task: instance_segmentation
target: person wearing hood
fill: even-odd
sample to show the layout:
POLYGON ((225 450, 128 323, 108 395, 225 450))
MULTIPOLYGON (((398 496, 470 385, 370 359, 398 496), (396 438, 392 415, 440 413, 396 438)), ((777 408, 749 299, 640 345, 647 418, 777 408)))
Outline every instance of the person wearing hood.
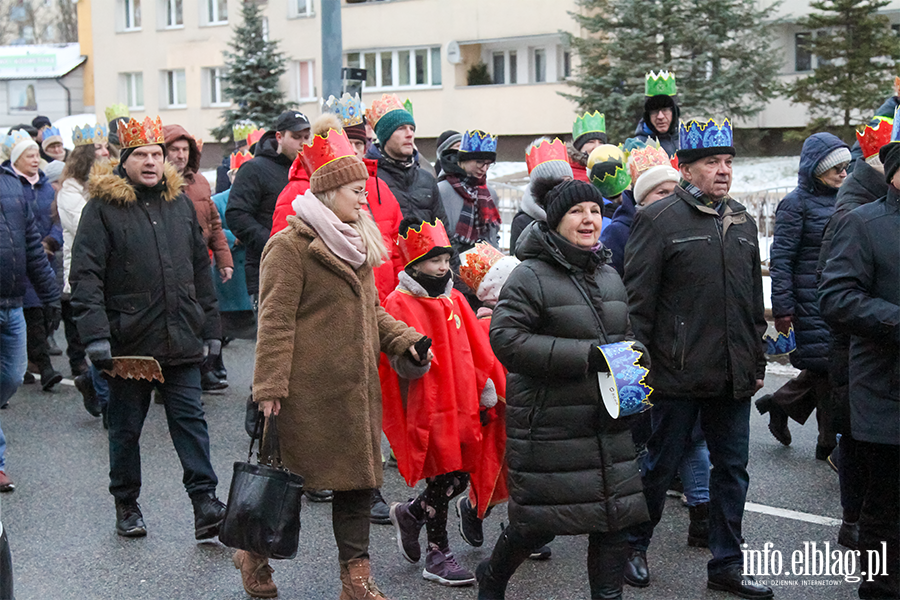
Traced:
POLYGON ((605 129, 605 114, 596 111, 592 113, 588 113, 576 118, 573 124, 572 140, 566 145, 569 163, 573 172, 574 179, 589 183, 590 181, 587 170, 587 164, 590 153, 597 147, 608 142, 608 138, 605 129))
POLYGON ((439 181, 443 180, 448 170, 443 160, 448 160, 450 165, 456 165, 456 154, 448 151, 454 150, 458 150, 462 141, 462 134, 454 130, 447 130, 440 135, 437 139, 437 148, 436 161, 434 165, 435 175, 439 181))
POLYGON ((302 145, 309 140, 310 123, 306 116, 299 112, 291 110, 283 113, 276 119, 272 130, 268 131, 259 139, 253 159, 243 165, 236 174, 229 197, 226 212, 226 218, 232 231, 247 249, 245 268, 247 288, 255 306, 259 290, 259 261, 272 229, 273 215, 278 197, 288 183, 290 168, 302 145))
POLYGON ((221 333, 207 247, 192 204, 182 192, 184 182, 175 167, 165 161, 165 141, 161 119, 146 117, 142 123, 133 119, 120 131, 121 161, 114 169, 108 162, 95 166, 88 183, 89 200, 83 210, 73 246, 70 278, 74 316, 89 359, 98 369, 110 371, 116 367, 112 357, 138 356, 155 358, 161 368, 162 382, 118 376, 109 376, 110 400, 107 409, 109 429, 109 490, 115 499, 117 535, 128 537, 146 537, 147 529, 137 500, 142 489, 140 437, 154 388, 160 391, 171 437, 184 472, 183 482, 194 509, 194 531, 196 540, 216 537, 226 506, 216 498, 217 478, 211 463, 208 428, 201 403, 200 362, 221 352, 221 333))
POLYGON ((519 237, 528 225, 535 220, 546 221, 546 214, 541 202, 534 196, 534 187, 540 180, 553 181, 551 186, 542 185, 546 192, 560 182, 574 178, 572 168, 569 162, 565 144, 557 138, 552 140, 546 136, 534 140, 526 149, 526 162, 530 179, 529 184, 525 187, 519 210, 512 220, 509 246, 511 255, 514 255, 519 237))
POLYGON ((675 74, 667 71, 661 71, 657 74, 652 71, 645 76, 645 100, 642 118, 638 123, 634 133, 636 139, 643 141, 653 138, 657 140, 670 157, 675 156, 676 152, 680 147, 679 128, 680 108, 677 101, 677 87, 675 74))
POLYGON ((826 460, 836 444, 831 411, 831 387, 829 383, 829 351, 832 334, 818 311, 817 270, 824 229, 834 210, 836 196, 846 177, 846 168, 851 159, 849 146, 831 133, 818 133, 809 137, 804 143, 801 155, 798 186, 781 201, 776 209, 774 238, 771 250, 770 273, 772 284, 772 312, 777 332, 787 335, 792 328, 796 337, 796 350, 790 354, 791 364, 802 372, 772 394, 765 395, 755 402, 760 414, 769 413, 769 430, 780 443, 790 446, 791 436, 788 426, 788 417, 801 424, 816 410, 819 432, 815 455, 818 460, 826 460))

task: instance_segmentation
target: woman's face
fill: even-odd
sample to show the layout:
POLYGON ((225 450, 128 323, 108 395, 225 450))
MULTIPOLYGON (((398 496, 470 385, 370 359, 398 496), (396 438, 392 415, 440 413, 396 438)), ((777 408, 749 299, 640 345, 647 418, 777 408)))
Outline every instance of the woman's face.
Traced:
POLYGON ((61 161, 65 159, 65 149, 62 142, 56 142, 49 144, 45 151, 47 155, 56 160, 61 160, 61 161))
POLYGON ((840 188, 847 176, 846 169, 848 164, 840 164, 825 171, 819 178, 824 184, 832 188, 840 188))
POLYGON ((342 186, 338 188, 334 198, 334 212, 341 221, 347 223, 355 222, 359 219, 361 208, 367 204, 366 180, 360 180, 342 186))
POLYGON ((40 156, 39 150, 35 147, 32 147, 25 151, 17 160, 14 165, 16 169, 25 175, 30 177, 35 175, 39 172, 40 156))
POLYGON ((426 275, 437 277, 442 277, 450 270, 450 258, 449 254, 441 254, 413 265, 413 268, 426 275))
POLYGON ((109 151, 108 144, 104 142, 105 143, 94 143, 95 155, 96 159, 109 159, 109 151))
POLYGON ((645 207, 672 194, 676 186, 676 183, 671 181, 667 181, 659 184, 650 191, 645 197, 640 206, 645 207))
POLYGON ((561 236, 574 245, 582 248, 589 249, 596 245, 600 235, 602 226, 602 213, 600 205, 594 202, 582 202, 571 207, 562 218, 556 230, 561 236))

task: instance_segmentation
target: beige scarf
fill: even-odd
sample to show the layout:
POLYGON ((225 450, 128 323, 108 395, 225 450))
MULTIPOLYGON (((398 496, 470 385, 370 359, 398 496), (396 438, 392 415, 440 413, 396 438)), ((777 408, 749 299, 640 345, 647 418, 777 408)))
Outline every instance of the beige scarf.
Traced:
POLYGON ((355 229, 348 224, 343 222, 308 189, 304 195, 298 195, 292 203, 292 207, 296 215, 312 227, 321 238, 329 249, 339 258, 350 264, 356 270, 366 262, 366 248, 361 236, 355 229))

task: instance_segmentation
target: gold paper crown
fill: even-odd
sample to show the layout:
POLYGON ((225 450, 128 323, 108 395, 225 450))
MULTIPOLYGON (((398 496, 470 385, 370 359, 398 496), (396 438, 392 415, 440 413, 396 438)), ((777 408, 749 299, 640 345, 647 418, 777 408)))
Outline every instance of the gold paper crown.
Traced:
POLYGON ((385 115, 396 110, 406 110, 404 106, 395 94, 384 94, 380 100, 374 100, 371 107, 366 110, 366 119, 370 126, 374 129, 378 121, 385 115))
POLYGON ((665 165, 670 165, 671 161, 666 151, 660 146, 658 141, 654 140, 644 147, 631 150, 627 162, 632 180, 636 181, 643 172, 654 166, 665 165))
POLYGON ((118 118, 128 118, 130 115, 130 111, 126 105, 120 103, 118 104, 113 104, 105 109, 105 114, 107 122, 110 122, 118 118))
POLYGON ((118 133, 121 143, 121 147, 124 149, 157 144, 165 144, 165 141, 160 117, 158 116, 153 120, 148 116, 141 123, 132 117, 123 128, 120 128, 118 133))

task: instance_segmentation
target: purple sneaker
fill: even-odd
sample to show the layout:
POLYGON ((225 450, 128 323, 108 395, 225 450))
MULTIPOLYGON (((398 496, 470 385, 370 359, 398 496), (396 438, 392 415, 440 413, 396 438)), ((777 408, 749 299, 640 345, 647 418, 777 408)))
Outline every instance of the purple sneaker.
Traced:
POLYGON ((442 585, 454 587, 470 585, 476 582, 476 578, 474 574, 459 565, 450 551, 445 552, 431 545, 426 556, 423 578, 427 580, 434 581, 442 585))
POLYGON ((396 531, 399 550, 405 559, 411 563, 415 563, 419 561, 421 557, 421 548, 419 542, 419 535, 425 521, 416 519, 409 510, 410 502, 404 503, 392 503, 390 510, 390 521, 394 526, 396 531))

